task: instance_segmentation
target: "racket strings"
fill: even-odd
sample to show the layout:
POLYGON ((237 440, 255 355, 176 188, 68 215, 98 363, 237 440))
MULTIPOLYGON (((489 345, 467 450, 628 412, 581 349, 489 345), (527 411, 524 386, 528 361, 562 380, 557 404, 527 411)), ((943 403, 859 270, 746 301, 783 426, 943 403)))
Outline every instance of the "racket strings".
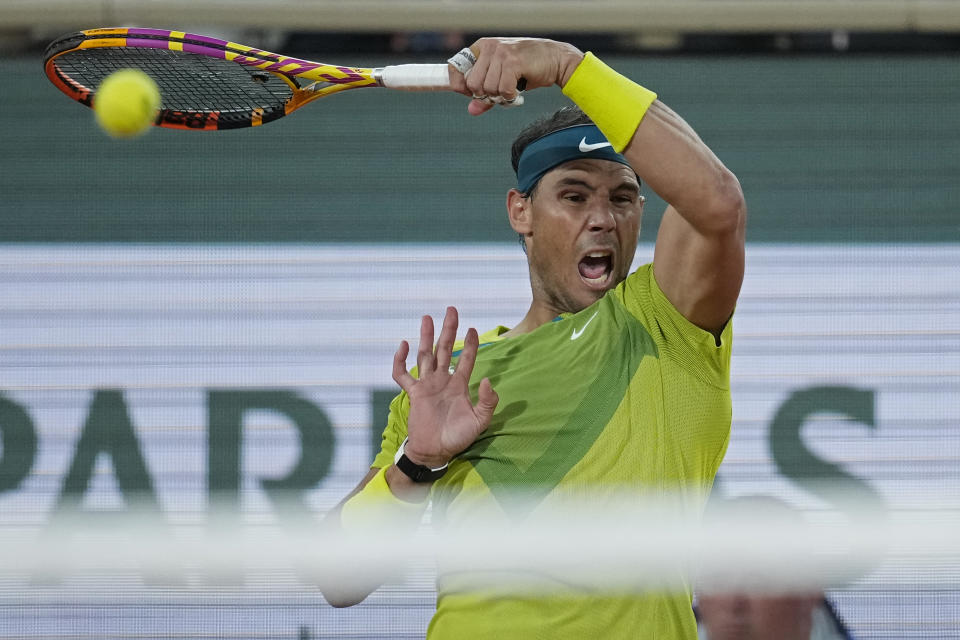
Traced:
POLYGON ((117 47, 73 51, 58 58, 56 64, 63 73, 81 85, 94 90, 107 75, 120 69, 137 67, 155 80, 161 92, 161 108, 166 110, 199 113, 219 112, 221 119, 230 115, 245 116, 254 111, 262 111, 265 115, 277 110, 282 111, 294 92, 285 81, 274 74, 221 59, 179 51, 160 49, 117 47))

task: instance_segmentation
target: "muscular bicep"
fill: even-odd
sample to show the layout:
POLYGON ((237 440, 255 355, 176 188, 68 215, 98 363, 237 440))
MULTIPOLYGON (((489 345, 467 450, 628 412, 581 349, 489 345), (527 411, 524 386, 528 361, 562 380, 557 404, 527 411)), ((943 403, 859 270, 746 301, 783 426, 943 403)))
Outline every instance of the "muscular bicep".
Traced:
POLYGON ((659 287, 677 310, 693 324, 718 335, 733 313, 744 276, 744 252, 745 212, 732 216, 729 224, 718 224, 706 230, 698 230, 672 207, 668 206, 658 231, 654 259, 654 274, 659 287))

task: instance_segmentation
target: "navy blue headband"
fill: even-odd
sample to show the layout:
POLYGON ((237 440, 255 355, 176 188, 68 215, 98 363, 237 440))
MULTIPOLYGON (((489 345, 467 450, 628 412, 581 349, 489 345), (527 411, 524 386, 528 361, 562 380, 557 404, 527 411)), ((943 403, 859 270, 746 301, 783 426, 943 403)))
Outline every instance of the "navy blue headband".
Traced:
POLYGON ((524 149, 519 160, 517 172, 518 190, 528 195, 544 174, 562 163, 579 158, 596 158, 618 162, 629 166, 627 159, 621 154, 614 151, 611 144, 595 125, 585 124, 568 127, 552 132, 533 141, 524 149))

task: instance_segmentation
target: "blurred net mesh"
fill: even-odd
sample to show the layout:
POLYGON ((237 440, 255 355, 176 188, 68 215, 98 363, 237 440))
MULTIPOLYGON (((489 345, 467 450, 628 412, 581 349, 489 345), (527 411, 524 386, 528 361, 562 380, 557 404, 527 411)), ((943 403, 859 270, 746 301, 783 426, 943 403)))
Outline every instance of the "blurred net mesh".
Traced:
MULTIPOLYGON (((422 637, 431 612, 434 577, 455 575, 458 589, 475 590, 501 598, 541 599, 679 593, 692 583, 702 599, 729 596, 765 600, 810 594, 858 593, 874 588, 948 597, 960 588, 960 509, 866 511, 850 494, 833 496, 848 509, 809 518, 781 503, 771 510, 770 499, 743 499, 711 507, 705 519, 677 516, 679 500, 623 494, 613 501, 607 493, 601 500, 589 494, 505 528, 502 524, 449 532, 423 524, 417 533, 380 525, 343 532, 303 525, 283 527, 265 524, 158 525, 143 521, 135 503, 127 517, 97 522, 101 518, 67 517, 40 532, 4 527, 0 534, 0 592, 6 612, 2 629, 10 637, 265 638, 422 637), (345 594, 382 581, 385 585, 353 610, 331 609, 317 593, 345 594)), ((928 619, 922 631, 927 638, 951 632, 952 619, 928 619)), ((855 629, 856 608, 837 603, 855 629)))

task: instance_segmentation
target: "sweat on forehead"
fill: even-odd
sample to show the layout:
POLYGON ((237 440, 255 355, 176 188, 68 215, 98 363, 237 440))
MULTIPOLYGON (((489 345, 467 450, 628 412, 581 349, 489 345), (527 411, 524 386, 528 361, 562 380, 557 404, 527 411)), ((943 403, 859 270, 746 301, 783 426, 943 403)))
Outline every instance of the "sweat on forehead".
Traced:
POLYGON ((586 158, 593 158, 613 161, 630 166, 626 158, 621 154, 614 151, 611 144, 594 124, 583 124, 556 130, 533 141, 523 150, 518 163, 517 173, 518 189, 521 193, 529 194, 542 176, 555 167, 568 161, 586 158))

